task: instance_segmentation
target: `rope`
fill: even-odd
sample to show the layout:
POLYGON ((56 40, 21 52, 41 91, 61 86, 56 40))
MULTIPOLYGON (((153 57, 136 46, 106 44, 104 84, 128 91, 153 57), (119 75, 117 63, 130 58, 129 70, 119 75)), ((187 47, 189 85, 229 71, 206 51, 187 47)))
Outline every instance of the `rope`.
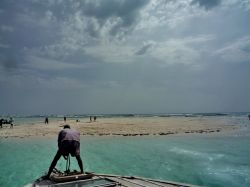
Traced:
POLYGON ((64 172, 69 173, 70 171, 70 155, 68 155, 67 158, 66 167, 66 171, 64 172))

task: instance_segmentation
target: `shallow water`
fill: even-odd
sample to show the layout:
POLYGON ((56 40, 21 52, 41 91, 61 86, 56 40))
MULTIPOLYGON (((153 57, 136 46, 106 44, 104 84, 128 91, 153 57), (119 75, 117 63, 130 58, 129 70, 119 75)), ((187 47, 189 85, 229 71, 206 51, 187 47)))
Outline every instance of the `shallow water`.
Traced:
MULTIPOLYGON (((211 136, 164 136, 154 137, 147 136, 143 137, 82 137, 81 142, 81 154, 84 164, 85 171, 93 171, 99 173, 106 173, 126 175, 134 175, 159 179, 163 179, 205 186, 250 186, 250 151, 249 146, 250 140, 250 136, 225 136, 221 137, 211 136)), ((46 172, 55 153, 57 148, 56 137, 49 139, 42 138, 16 139, 0 139, 0 186, 22 186, 33 181, 46 172)), ((57 165, 58 169, 65 170, 65 162, 62 158, 57 165)), ((74 158, 71 158, 71 169, 78 169, 78 165, 74 158)))

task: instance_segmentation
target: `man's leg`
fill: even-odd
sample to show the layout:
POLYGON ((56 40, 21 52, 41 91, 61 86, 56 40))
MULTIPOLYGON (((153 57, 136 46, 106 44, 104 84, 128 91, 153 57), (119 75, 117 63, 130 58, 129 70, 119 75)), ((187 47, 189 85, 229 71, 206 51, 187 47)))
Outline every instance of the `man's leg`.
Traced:
POLYGON ((51 164, 48 172, 47 177, 49 177, 56 165, 58 160, 60 159, 61 155, 62 154, 58 151, 60 150, 58 150, 51 164))
POLYGON ((83 172, 83 166, 82 161, 80 155, 77 155, 75 156, 76 158, 81 171, 82 174, 83 172))

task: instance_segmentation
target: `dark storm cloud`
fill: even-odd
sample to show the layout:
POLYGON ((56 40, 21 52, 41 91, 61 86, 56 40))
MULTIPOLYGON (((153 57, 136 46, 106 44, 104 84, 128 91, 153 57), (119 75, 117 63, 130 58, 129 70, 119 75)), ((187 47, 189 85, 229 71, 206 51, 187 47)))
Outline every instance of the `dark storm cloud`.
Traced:
POLYGON ((147 1, 149 0, 135 0, 137 1, 131 0, 123 1, 111 0, 107 0, 105 1, 83 1, 82 8, 85 15, 95 17, 99 19, 106 19, 110 17, 115 16, 123 18, 128 24, 131 24, 131 22, 127 20, 127 17, 130 17, 130 15, 136 13, 142 7, 149 2, 147 1))
POLYGON ((36 113, 95 113, 168 112, 178 111, 183 112, 236 111, 249 110, 250 104, 245 99, 250 95, 249 78, 250 74, 249 61, 250 41, 249 12, 250 2, 238 0, 229 1, 213 0, 150 0, 76 0, 72 1, 58 0, 0 0, 0 104, 0 114, 11 113, 31 114, 36 113))
MULTIPOLYGON (((146 0, 135 0, 119 1, 115 0, 99 1, 62 1, 54 1, 50 0, 44 1, 36 1, 28 0, 19 3, 11 0, 2 0, 0 3, 0 24, 0 65, 6 69, 14 69, 21 63, 26 63, 25 60, 19 60, 25 55, 34 55, 34 50, 37 56, 38 55, 55 59, 65 60, 67 58, 62 55, 66 51, 72 54, 78 53, 79 49, 69 50, 71 47, 75 48, 77 43, 64 42, 65 38, 69 40, 73 39, 79 43, 83 42, 91 43, 91 38, 98 39, 103 27, 106 32, 102 37, 111 38, 115 36, 122 37, 132 31, 140 16, 140 10, 150 1, 146 0), (82 36, 87 40, 82 42, 80 38, 82 36), (67 28, 71 29, 69 33, 67 28), (81 20, 80 24, 77 20, 81 20), (53 55, 49 55, 49 53, 53 53, 53 55)), ((81 61, 87 60, 84 55, 81 55, 81 61)), ((71 61, 79 61, 75 55, 71 61)))
POLYGON ((2 42, 7 44, 11 46, 13 50, 19 50, 25 47, 31 48, 43 45, 47 45, 54 42, 58 38, 59 32, 58 33, 59 24, 49 16, 50 11, 42 6, 37 6, 29 1, 25 1, 18 3, 15 1, 10 0, 8 1, 2 0, 0 4, 0 9, 4 9, 3 10, 0 15, 0 23, 2 28, 10 28, 8 29, 0 29, 0 43, 2 42))
POLYGON ((99 37, 100 28, 104 27, 107 22, 111 23, 110 35, 116 35, 125 34, 129 32, 132 28, 134 24, 138 21, 140 11, 150 0, 125 0, 107 0, 103 1, 95 0, 90 1, 82 0, 77 0, 72 2, 68 1, 64 1, 60 3, 57 1, 40 1, 32 4, 31 8, 35 10, 39 15, 44 14, 44 10, 50 10, 53 14, 57 21, 65 22, 69 21, 71 16, 75 17, 76 13, 80 13, 80 19, 85 17, 90 18, 97 20, 98 26, 95 26, 96 22, 94 22, 91 19, 87 20, 87 27, 84 31, 88 33, 93 37, 99 37))
POLYGON ((4 40, 8 40, 7 43, 18 47, 33 47, 41 45, 49 45, 59 40, 63 35, 65 26, 76 27, 75 32, 80 32, 77 34, 86 34, 91 38, 98 38, 103 28, 106 32, 104 37, 108 34, 112 37, 116 36, 121 38, 132 31, 137 22, 140 18, 140 10, 150 1, 146 0, 139 0, 135 1, 133 0, 119 1, 115 0, 99 1, 72 1, 74 2, 66 1, 50 1, 52 0, 44 1, 25 1, 21 3, 17 3, 11 0, 9 1, 4 0, 0 2, 0 8, 5 11, 1 11, 0 21, 2 24, 15 25, 15 30, 11 33, 1 33, 1 35, 4 40), (79 18, 84 25, 78 25, 79 18))
MULTIPOLYGON (((108 0, 106 1, 82 1, 81 8, 83 15, 90 17, 93 17, 97 19, 100 26, 102 27, 107 21, 107 20, 118 19, 117 23, 113 25, 113 26, 110 30, 110 34, 112 35, 116 35, 120 33, 124 34, 128 33, 131 28, 137 21, 139 17, 139 12, 142 7, 146 5, 149 1, 147 0, 138 0, 136 1, 132 0, 122 1, 112 0, 108 0)), ((95 30, 94 31, 92 27, 89 27, 88 31, 91 35, 96 36, 97 34, 95 30)))
POLYGON ((192 4, 190 5, 197 4, 202 7, 206 9, 207 10, 211 9, 217 6, 221 3, 221 0, 194 0, 190 3, 192 4))

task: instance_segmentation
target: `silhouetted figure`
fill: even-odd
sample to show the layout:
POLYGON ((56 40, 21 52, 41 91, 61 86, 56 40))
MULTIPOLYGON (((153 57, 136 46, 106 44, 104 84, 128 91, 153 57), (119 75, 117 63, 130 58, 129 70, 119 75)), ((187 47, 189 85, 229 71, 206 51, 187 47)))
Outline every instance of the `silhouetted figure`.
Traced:
POLYGON ((49 122, 48 117, 46 117, 45 120, 45 124, 48 124, 49 122))
POLYGON ((94 118, 94 123, 96 121, 97 117, 95 115, 94 118))
POLYGON ((92 116, 90 116, 90 122, 92 122, 92 116))
POLYGON ((13 123, 14 121, 12 117, 11 116, 9 121, 10 125, 10 128, 13 128, 13 123))
POLYGON ((5 119, 0 119, 0 126, 2 129, 3 120, 5 119))
POLYGON ((66 117, 64 115, 64 122, 66 122, 66 117))
POLYGON ((71 130, 69 125, 64 125, 64 129, 59 132, 58 137, 58 150, 50 166, 47 176, 48 179, 49 177, 56 165, 61 156, 62 156, 66 159, 69 155, 69 153, 72 157, 76 157, 77 161, 81 171, 82 174, 83 172, 83 166, 82 161, 80 155, 80 133, 77 131, 72 129, 71 130))
POLYGON ((250 121, 250 115, 248 115, 249 119, 250 121))

